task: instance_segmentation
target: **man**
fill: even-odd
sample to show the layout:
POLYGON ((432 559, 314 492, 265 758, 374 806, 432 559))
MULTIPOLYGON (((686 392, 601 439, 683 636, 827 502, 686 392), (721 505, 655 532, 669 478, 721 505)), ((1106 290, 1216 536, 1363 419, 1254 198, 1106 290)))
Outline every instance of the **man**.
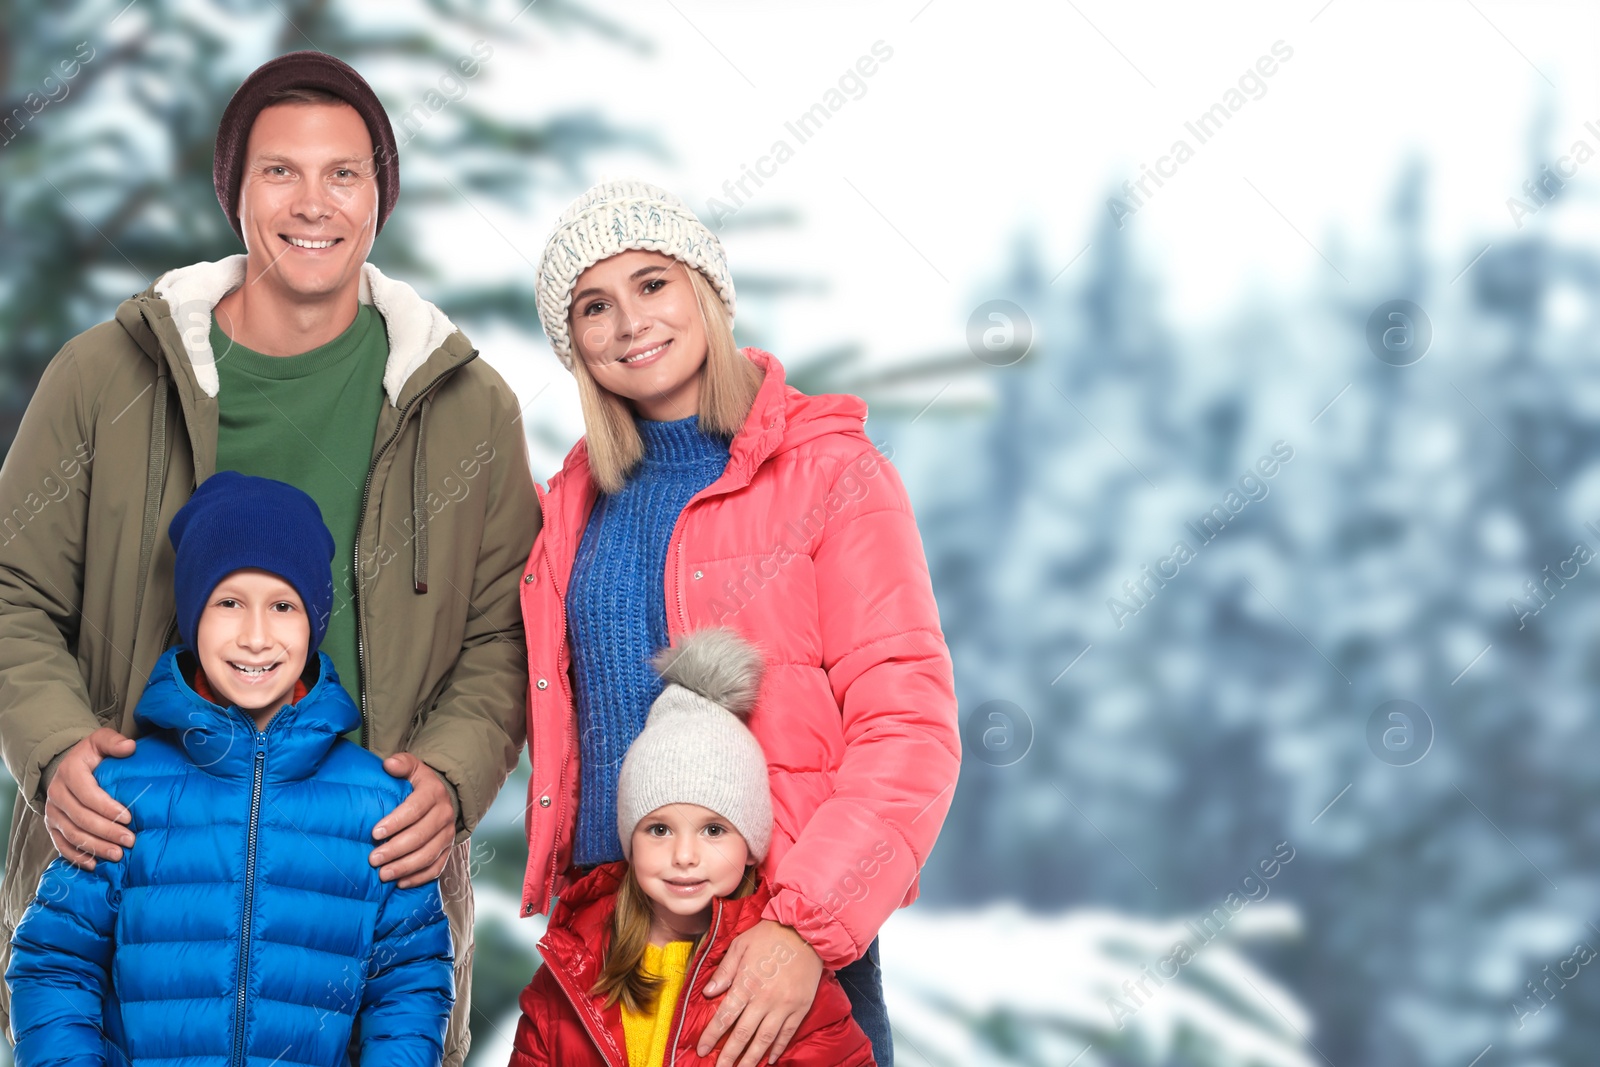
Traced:
POLYGON ((440 877, 455 953, 457 999, 446 1040, 445 1064, 462 1064, 467 1053, 473 909, 467 870, 469 836, 515 763, 524 739, 527 675, 519 603, 520 571, 540 525, 516 396, 440 311, 364 262, 399 193, 395 135, 371 88, 352 68, 322 53, 300 51, 271 60, 245 80, 221 118, 214 169, 218 197, 248 254, 167 272, 104 323, 69 341, 46 370, 0 473, 0 751, 19 786, 0 901, 2 968, 13 931, 55 852, 86 868, 138 846, 127 812, 95 784, 96 764, 132 753, 133 709, 176 624, 168 522, 198 484, 221 468, 287 481, 314 497, 335 536, 337 590, 326 649, 362 712, 357 741, 384 758, 386 771, 411 783, 411 795, 378 823, 370 863, 406 889, 440 877))

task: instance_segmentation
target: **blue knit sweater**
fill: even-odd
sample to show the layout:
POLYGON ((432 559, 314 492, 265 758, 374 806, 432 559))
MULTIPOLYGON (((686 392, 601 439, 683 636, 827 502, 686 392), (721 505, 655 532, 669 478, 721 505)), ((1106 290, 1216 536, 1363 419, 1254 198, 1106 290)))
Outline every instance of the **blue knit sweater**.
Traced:
POLYGON ((615 494, 599 496, 576 553, 567 604, 580 732, 580 792, 573 860, 579 866, 623 859, 618 833, 616 791, 622 761, 663 686, 648 660, 669 642, 665 598, 665 565, 671 534, 685 503, 723 474, 730 453, 726 439, 700 431, 697 415, 685 419, 663 422, 635 419, 644 444, 644 460, 625 486, 615 494))

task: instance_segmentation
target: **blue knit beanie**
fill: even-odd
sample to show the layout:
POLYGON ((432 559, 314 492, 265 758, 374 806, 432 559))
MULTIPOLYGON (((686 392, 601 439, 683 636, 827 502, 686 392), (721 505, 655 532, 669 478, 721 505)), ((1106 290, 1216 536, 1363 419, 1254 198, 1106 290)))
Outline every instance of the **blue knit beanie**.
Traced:
POLYGON ((296 590, 305 606, 311 631, 308 657, 314 656, 325 634, 333 604, 332 560, 336 546, 315 501, 301 490, 284 482, 221 470, 200 485, 173 518, 168 533, 175 550, 175 595, 179 635, 190 650, 196 649, 197 625, 212 591, 228 574, 250 567, 278 575, 296 590))

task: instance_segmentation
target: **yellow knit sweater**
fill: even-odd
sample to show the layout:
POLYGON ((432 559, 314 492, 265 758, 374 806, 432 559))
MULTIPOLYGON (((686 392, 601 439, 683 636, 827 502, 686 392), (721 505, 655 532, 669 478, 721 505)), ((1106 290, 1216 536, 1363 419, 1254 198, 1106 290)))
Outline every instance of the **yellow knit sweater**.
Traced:
POLYGON ((646 945, 641 970, 645 974, 664 979, 654 1011, 646 1013, 634 1013, 623 1007, 622 1016, 630 1067, 662 1067, 674 1014, 684 981, 693 943, 689 941, 673 941, 664 946, 646 945))

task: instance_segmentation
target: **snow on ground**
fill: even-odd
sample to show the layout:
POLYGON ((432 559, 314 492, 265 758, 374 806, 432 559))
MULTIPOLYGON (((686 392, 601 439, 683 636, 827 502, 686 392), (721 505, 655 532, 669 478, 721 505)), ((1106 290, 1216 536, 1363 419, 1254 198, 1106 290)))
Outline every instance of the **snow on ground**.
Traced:
MULTIPOLYGON (((902 1067, 1000 1067, 1037 1057, 1047 1062, 1093 1067, 1111 1050, 1131 1062, 1156 1066, 1177 1062, 1209 1067, 1312 1067, 1313 1021, 1294 997, 1239 950, 1241 944, 1291 940, 1301 933, 1301 919, 1292 904, 1264 903, 1216 912, 1203 929, 1197 916, 1154 921, 1102 909, 1078 909, 1051 915, 1030 914, 1010 903, 973 911, 938 911, 916 907, 896 913, 881 932, 887 1005, 896 1030, 896 1057, 902 1067)), ((523 920, 515 897, 491 886, 479 886, 476 893, 480 937, 490 923, 496 937, 512 936, 532 950, 543 933, 544 919, 523 920)), ((502 1067, 510 1057, 517 1016, 515 1010, 490 1025, 476 1025, 470 1067, 502 1067)))

